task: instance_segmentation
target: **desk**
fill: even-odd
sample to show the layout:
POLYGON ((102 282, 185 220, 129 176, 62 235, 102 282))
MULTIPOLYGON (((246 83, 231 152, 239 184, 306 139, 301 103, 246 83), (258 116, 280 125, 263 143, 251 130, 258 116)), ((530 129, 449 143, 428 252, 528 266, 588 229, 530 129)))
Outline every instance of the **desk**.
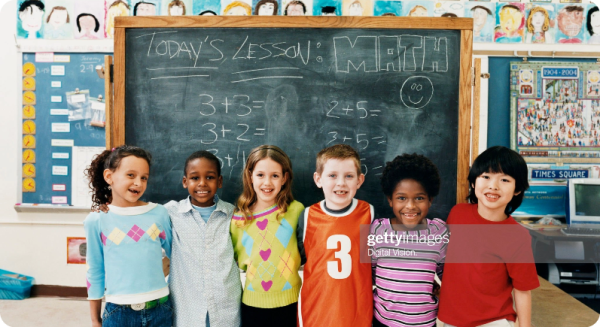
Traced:
POLYGON ((532 291, 532 322, 535 327, 588 327, 593 325, 599 321, 599 314, 594 311, 541 277, 539 277, 540 287, 532 291))

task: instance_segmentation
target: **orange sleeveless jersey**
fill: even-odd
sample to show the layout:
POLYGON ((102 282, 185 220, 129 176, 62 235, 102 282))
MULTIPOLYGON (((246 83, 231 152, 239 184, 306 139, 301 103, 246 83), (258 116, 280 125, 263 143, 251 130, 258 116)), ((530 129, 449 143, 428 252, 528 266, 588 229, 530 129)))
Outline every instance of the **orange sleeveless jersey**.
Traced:
POLYGON ((304 246, 307 259, 304 269, 304 281, 302 286, 299 304, 299 326, 304 327, 371 327, 373 312, 373 301, 371 267, 371 263, 360 263, 360 228, 362 224, 370 225, 373 218, 373 207, 366 202, 354 199, 349 213, 338 215, 326 213, 322 207, 324 202, 317 203, 306 209, 303 219, 305 228, 304 239, 304 246))

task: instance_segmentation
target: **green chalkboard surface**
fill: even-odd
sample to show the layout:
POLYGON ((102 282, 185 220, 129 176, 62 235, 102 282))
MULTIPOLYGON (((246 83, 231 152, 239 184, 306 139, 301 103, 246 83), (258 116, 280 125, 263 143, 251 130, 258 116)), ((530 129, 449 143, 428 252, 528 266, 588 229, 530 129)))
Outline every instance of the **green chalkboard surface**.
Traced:
POLYGON ((384 164, 403 152, 425 154, 439 167, 442 178, 442 189, 430 211, 430 216, 445 218, 457 199, 457 160, 459 125, 459 84, 461 56, 461 30, 407 29, 310 28, 125 28, 125 81, 124 143, 145 147, 155 158, 145 199, 160 203, 185 197, 188 193, 181 185, 184 160, 194 151, 204 149, 212 152, 221 160, 224 183, 220 196, 233 203, 241 191, 241 173, 245 159, 252 148, 264 144, 273 144, 282 148, 291 158, 294 171, 294 196, 307 206, 322 199, 324 194, 313 183, 316 153, 323 148, 338 143, 347 143, 359 151, 366 180, 356 196, 373 204, 379 215, 390 215, 389 206, 381 191, 380 180, 384 164))

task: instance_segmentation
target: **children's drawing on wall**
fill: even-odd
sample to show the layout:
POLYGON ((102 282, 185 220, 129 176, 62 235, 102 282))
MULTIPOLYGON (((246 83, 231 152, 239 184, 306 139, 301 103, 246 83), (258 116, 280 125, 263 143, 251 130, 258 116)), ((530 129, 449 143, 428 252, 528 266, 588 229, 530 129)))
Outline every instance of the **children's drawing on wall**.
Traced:
POLYGON ((75 1, 74 6, 74 13, 73 17, 74 21, 73 25, 76 39, 104 39, 104 3, 101 1, 75 1))
POLYGON ((414 17, 432 17, 434 9, 434 3, 430 1, 403 1, 402 8, 403 16, 414 17))
POLYGON ((590 70, 588 71, 587 72, 587 96, 596 98, 600 97, 600 71, 598 70, 590 70))
POLYGON ((555 43, 555 27, 556 23, 555 16, 555 6, 552 4, 536 4, 538 5, 528 4, 527 7, 527 17, 525 31, 525 43, 555 43))
POLYGON ((342 12, 341 5, 342 5, 341 0, 314 0, 313 11, 313 16, 341 16, 342 12))
POLYGON ((45 2, 46 8, 46 16, 44 20, 44 39, 73 39, 72 15, 74 11, 73 2, 66 0, 49 0, 45 2))
POLYGON ((498 43, 521 43, 523 40, 523 29, 525 21, 524 18, 524 5, 519 3, 511 3, 503 5, 498 4, 496 16, 497 24, 494 33, 494 41, 498 43))
POLYGON ((160 15, 160 2, 155 0, 141 0, 134 3, 131 14, 134 16, 156 16, 160 15))
POLYGON ((17 35, 21 38, 36 39, 42 37, 42 24, 45 11, 45 6, 43 2, 38 0, 27 0, 20 3, 17 14, 18 18, 17 35))
POLYGON ((342 0, 342 15, 347 16, 373 16, 373 0, 342 0))
POLYGON ((473 18, 473 42, 493 42, 494 36, 494 29, 495 23, 494 14, 496 10, 496 3, 467 2, 465 4, 465 17, 473 18))
POLYGON ((587 15, 586 22, 587 39, 587 43, 592 44, 600 44, 600 11, 598 7, 594 5, 590 5, 587 15))
POLYGON ((402 16, 402 1, 386 0, 376 0, 374 3, 374 16, 402 16))
POLYGON ((312 14, 313 0, 286 0, 282 2, 283 6, 283 15, 288 16, 311 16, 312 14))
POLYGON ((435 2, 433 15, 435 17, 463 17, 464 13, 465 7, 463 2, 438 1, 435 2))
POLYGON ((200 1, 196 0, 198 1, 193 1, 193 15, 204 15, 202 16, 217 15, 221 12, 221 0, 206 0, 200 1))
POLYGON ((228 0, 224 0, 221 4, 223 11, 223 15, 244 16, 252 16, 252 8, 250 3, 245 1, 239 0, 230 1, 228 0))
POLYGON ((280 5, 278 1, 274 0, 253 0, 253 7, 254 9, 253 14, 259 16, 272 16, 279 15, 279 9, 280 5))
POLYGON ((558 28, 557 35, 558 43, 582 43, 584 35, 583 25, 584 17, 584 7, 580 5, 558 5, 558 16, 557 14, 558 28))
POLYGON ((189 11, 193 9, 193 5, 191 0, 163 0, 161 5, 162 9, 162 15, 167 16, 182 16, 189 15, 189 11))
POLYGON ((129 16, 130 7, 128 3, 122 0, 107 0, 106 3, 105 32, 106 38, 114 38, 114 18, 120 16, 129 16))

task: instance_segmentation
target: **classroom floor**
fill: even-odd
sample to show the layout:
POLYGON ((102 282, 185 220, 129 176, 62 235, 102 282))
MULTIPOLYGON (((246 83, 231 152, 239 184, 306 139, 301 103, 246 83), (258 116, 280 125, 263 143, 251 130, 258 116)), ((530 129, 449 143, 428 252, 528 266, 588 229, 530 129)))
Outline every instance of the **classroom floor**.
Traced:
POLYGON ((91 326, 88 301, 84 298, 67 298, 45 297, 35 297, 23 300, 0 300, 0 327, 8 326, 13 327, 74 327, 91 326))

